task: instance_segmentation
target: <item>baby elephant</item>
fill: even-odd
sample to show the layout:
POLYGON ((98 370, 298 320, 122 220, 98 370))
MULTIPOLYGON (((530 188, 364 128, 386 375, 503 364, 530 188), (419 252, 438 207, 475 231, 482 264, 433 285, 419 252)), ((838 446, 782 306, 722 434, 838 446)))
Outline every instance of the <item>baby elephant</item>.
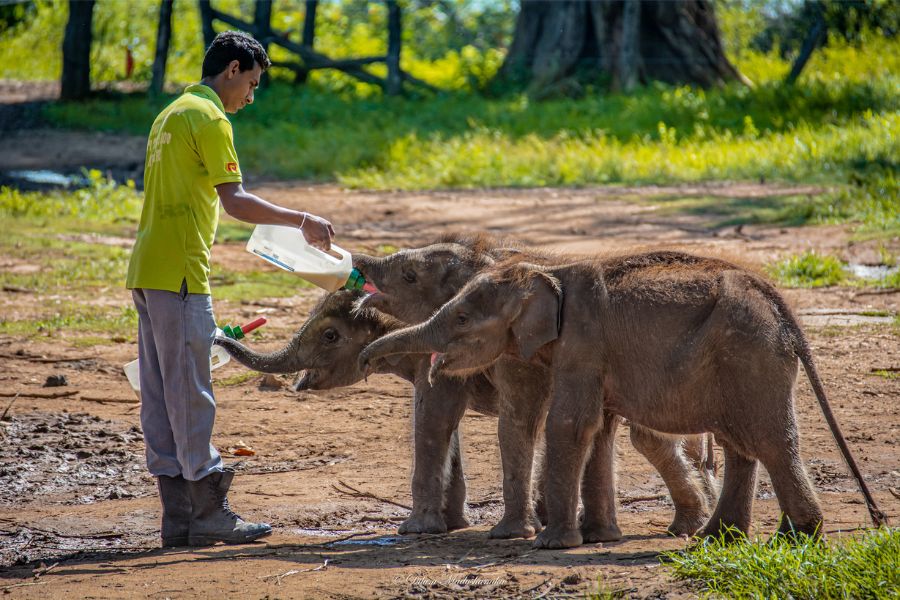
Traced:
MULTIPOLYGON (((391 357, 372 363, 374 372, 394 374, 414 384, 414 404, 417 414, 413 424, 415 470, 420 476, 413 481, 413 508, 410 517, 400 525, 399 533, 440 533, 470 526, 464 515, 466 491, 460 454, 458 425, 467 407, 490 416, 498 416, 496 389, 481 375, 463 379, 440 378, 432 385, 428 383, 429 355, 423 354, 391 357), (430 406, 429 418, 419 418, 419 406, 426 403, 430 406)), ((357 308, 362 292, 338 291, 324 297, 285 348, 265 355, 252 351, 233 339, 217 337, 215 343, 224 347, 237 361, 251 369, 267 373, 303 373, 294 385, 297 390, 315 389, 322 390, 351 385, 364 379, 366 373, 358 368, 358 354, 368 343, 389 332, 404 327, 403 323, 373 309, 357 308)))
POLYGON ((664 251, 600 260, 582 260, 559 266, 537 266, 514 258, 479 274, 425 323, 388 334, 372 343, 360 355, 361 364, 402 352, 440 352, 431 374, 479 372, 509 353, 552 369, 552 398, 546 425, 545 489, 549 524, 534 541, 537 548, 571 547, 583 542, 577 521, 578 486, 589 449, 603 433, 602 412, 609 411, 657 431, 680 435, 711 431, 725 450, 724 484, 716 509, 700 535, 715 535, 731 527, 745 533, 749 530, 759 460, 769 472, 783 515, 780 532, 819 533, 823 516, 801 461, 792 391, 800 358, 832 432, 861 488, 875 525, 884 521, 831 414, 806 338, 778 291, 761 277, 726 261, 664 251))

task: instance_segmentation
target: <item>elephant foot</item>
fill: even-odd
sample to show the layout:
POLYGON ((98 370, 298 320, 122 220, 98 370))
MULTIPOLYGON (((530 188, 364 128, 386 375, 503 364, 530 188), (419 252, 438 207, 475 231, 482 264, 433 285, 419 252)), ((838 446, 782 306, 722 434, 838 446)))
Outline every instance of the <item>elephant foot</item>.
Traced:
POLYGON ((441 515, 430 512, 424 512, 422 513, 415 513, 405 520, 400 526, 398 530, 399 534, 432 533, 446 533, 449 527, 441 515))
POLYGON ((709 515, 703 512, 680 512, 676 510, 675 516, 672 522, 667 528, 667 532, 675 537, 685 536, 689 537, 695 534, 709 519, 709 515))
POLYGON ((545 529, 537 536, 532 545, 533 548, 540 549, 556 549, 576 547, 583 543, 582 535, 579 529, 569 528, 560 528, 551 526, 545 529))
POLYGON ((695 535, 699 538, 720 538, 727 542, 738 542, 746 539, 748 532, 748 528, 742 528, 736 524, 732 523, 727 523, 721 520, 715 523, 711 521, 695 535))
POLYGON ((817 521, 804 525, 799 525, 792 522, 786 515, 782 515, 776 535, 788 539, 795 543, 802 543, 806 540, 813 539, 818 539, 823 536, 822 531, 823 521, 817 521))
POLYGON ((489 533, 489 538, 494 539, 529 538, 534 536, 537 532, 541 530, 541 525, 537 515, 533 514, 527 517, 512 517, 504 516, 499 523, 492 528, 489 533))
POLYGON ((470 523, 462 514, 452 515, 445 513, 444 516, 444 521, 448 531, 452 531, 470 527, 470 523))
POLYGON ((582 523, 580 530, 584 543, 593 543, 619 541, 622 537, 622 532, 616 523, 594 523, 590 524, 582 523))

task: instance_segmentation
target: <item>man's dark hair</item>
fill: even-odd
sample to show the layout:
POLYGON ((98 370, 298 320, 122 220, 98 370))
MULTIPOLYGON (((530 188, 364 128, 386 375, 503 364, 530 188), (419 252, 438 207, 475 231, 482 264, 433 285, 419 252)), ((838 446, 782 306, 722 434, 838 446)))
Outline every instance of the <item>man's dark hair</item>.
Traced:
POLYGON ((238 60, 241 72, 252 69, 255 63, 259 64, 264 72, 270 66, 271 62, 261 44, 251 36, 241 31, 226 31, 218 34, 210 45, 206 52, 202 66, 202 77, 214 77, 222 73, 233 60, 238 60))

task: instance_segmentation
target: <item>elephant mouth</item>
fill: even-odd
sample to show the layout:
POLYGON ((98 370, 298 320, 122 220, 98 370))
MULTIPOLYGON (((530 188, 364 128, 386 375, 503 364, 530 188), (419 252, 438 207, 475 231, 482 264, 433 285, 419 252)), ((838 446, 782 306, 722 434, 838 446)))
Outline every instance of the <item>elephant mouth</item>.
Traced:
POLYGON ((312 389, 315 377, 311 370, 305 370, 297 377, 292 385, 293 391, 303 391, 312 389))

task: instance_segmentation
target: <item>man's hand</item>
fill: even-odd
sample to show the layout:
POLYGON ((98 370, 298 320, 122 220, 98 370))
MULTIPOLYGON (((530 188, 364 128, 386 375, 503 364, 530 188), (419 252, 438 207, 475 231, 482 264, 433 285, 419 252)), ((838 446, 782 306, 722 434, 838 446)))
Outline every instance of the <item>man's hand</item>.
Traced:
POLYGON ((309 244, 324 251, 330 250, 331 242, 335 234, 332 224, 328 220, 309 213, 303 213, 300 229, 304 237, 309 244))

